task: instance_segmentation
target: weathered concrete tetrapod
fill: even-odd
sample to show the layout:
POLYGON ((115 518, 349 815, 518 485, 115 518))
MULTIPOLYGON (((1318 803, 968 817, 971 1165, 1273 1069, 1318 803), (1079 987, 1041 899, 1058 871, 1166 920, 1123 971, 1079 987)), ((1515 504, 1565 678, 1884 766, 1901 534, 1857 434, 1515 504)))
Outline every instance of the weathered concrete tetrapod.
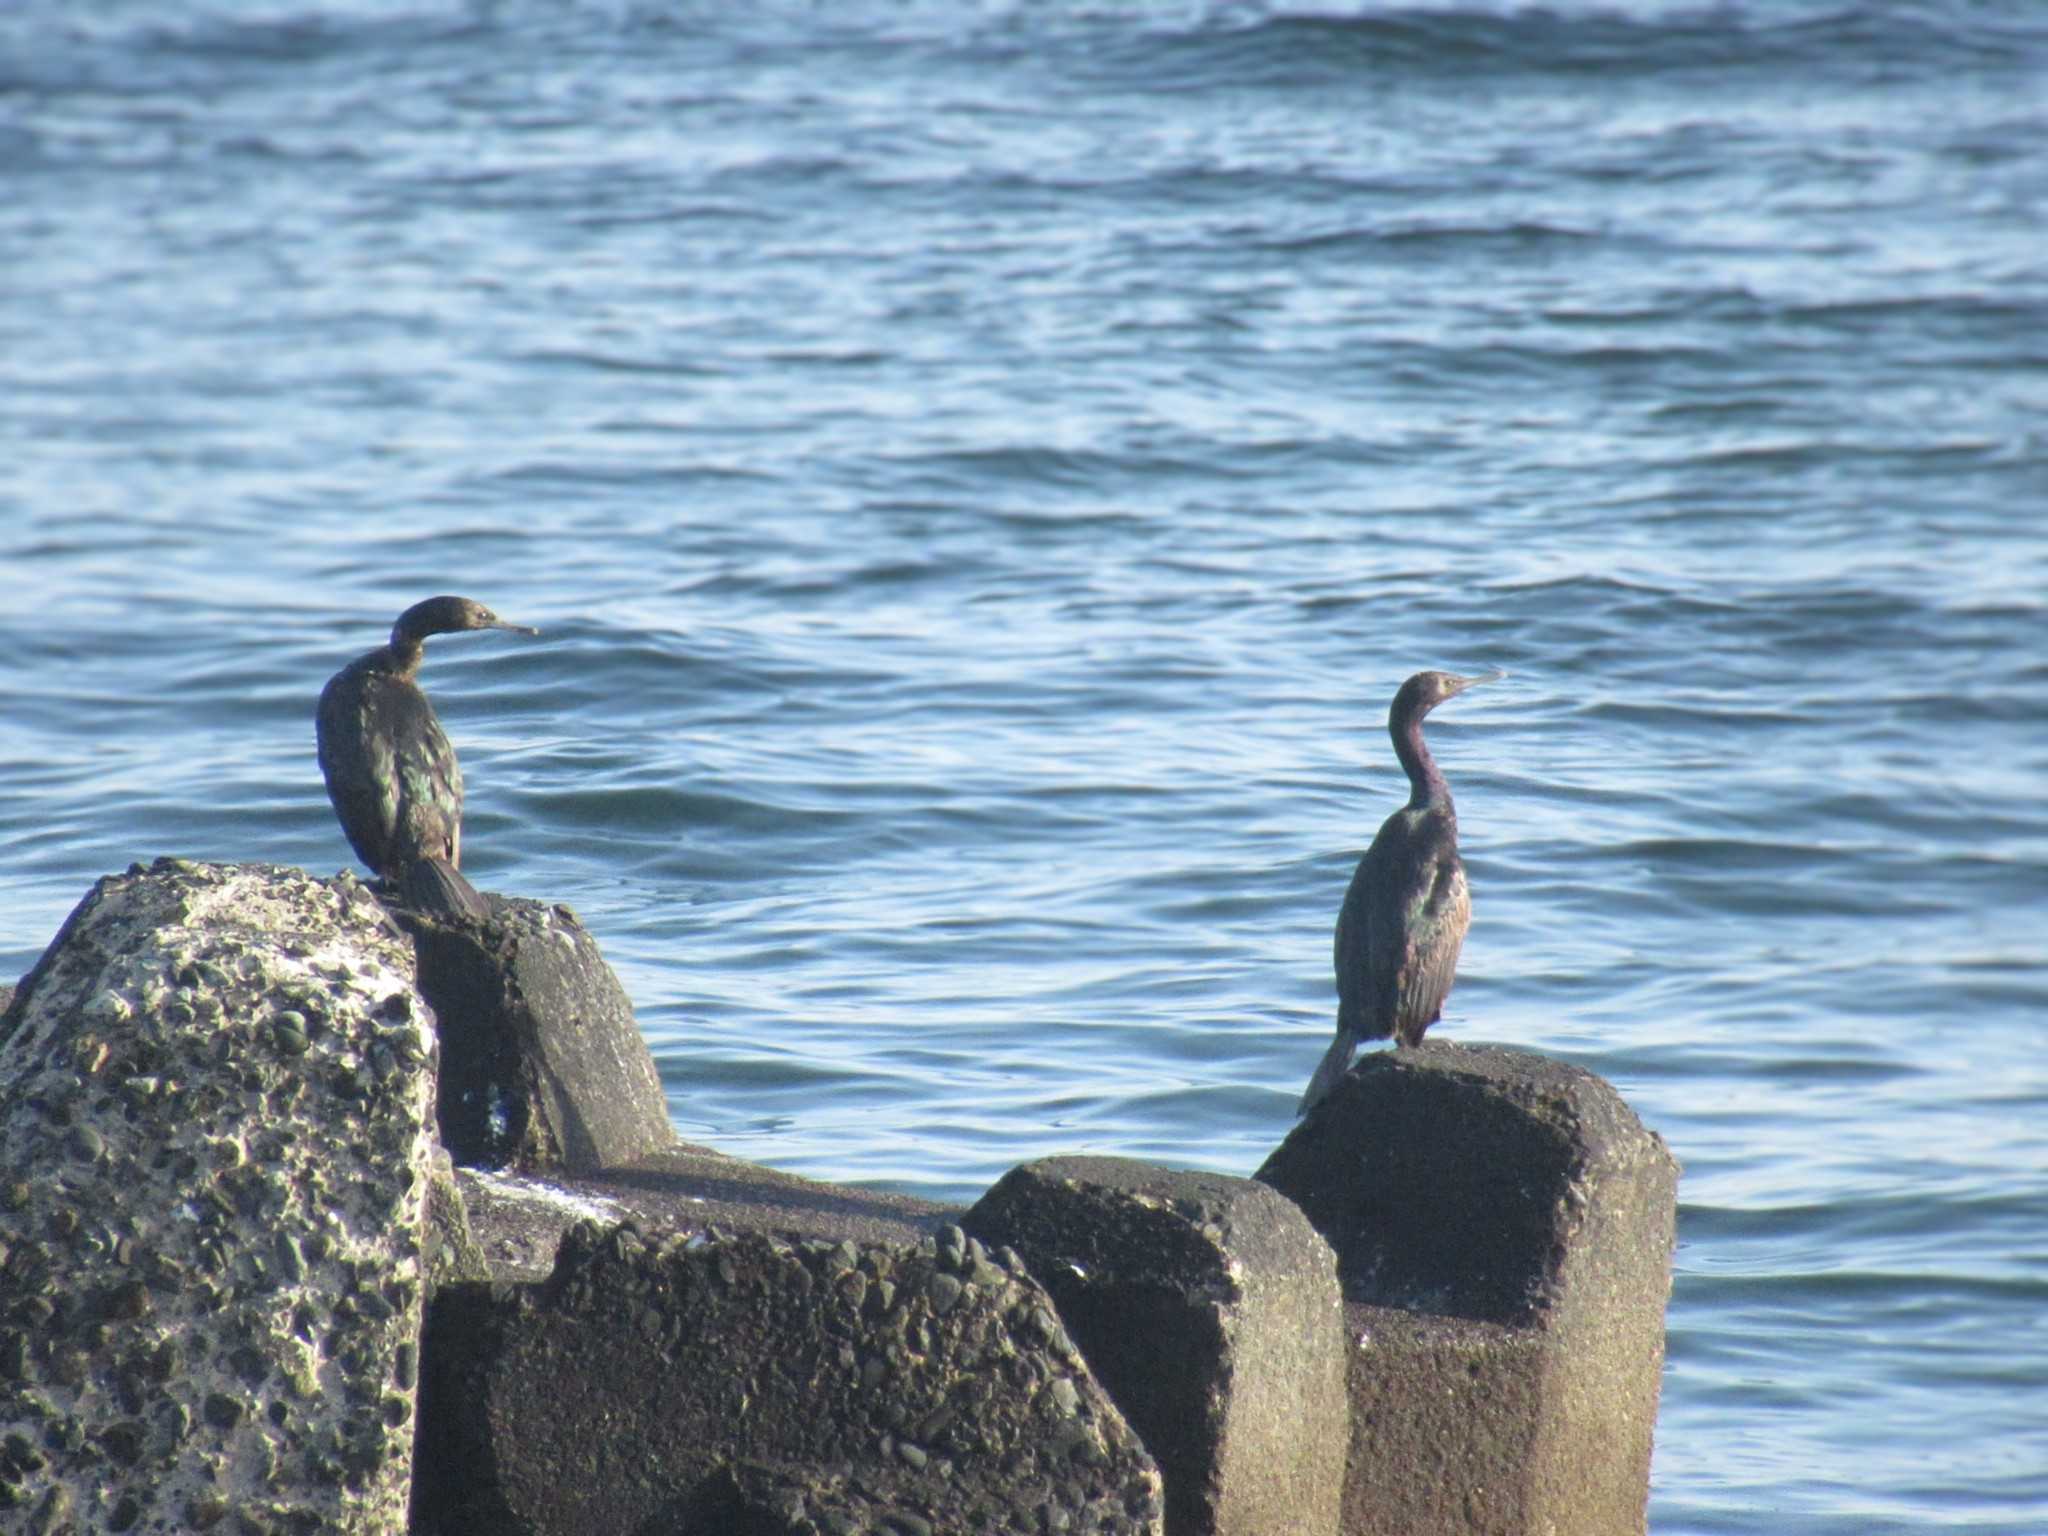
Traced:
POLYGON ((1410 1536, 1638 1536, 1644 1529, 1651 1445, 1663 1357, 1678 1166, 1660 1138, 1646 1129, 1612 1087, 1589 1072, 1525 1052, 1427 1041, 1419 1048, 1372 1054, 1275 1151, 1255 1176, 1291 1197, 1336 1249, 1350 1339, 1351 1447, 1344 1492, 1343 1532, 1410 1536))
POLYGON ((423 1235, 436 1049, 402 937, 362 885, 277 869, 164 862, 96 885, 0 1018, 0 1526, 181 1531, 223 1524, 388 1533, 400 1529, 413 1424, 421 1426, 424 1530, 575 1531, 621 1518, 684 1531, 1159 1531, 1168 1518, 1158 1472, 1113 1399, 1174 1464, 1174 1531, 1329 1530, 1326 1502, 1341 1486, 1343 1532, 1640 1532, 1669 1267, 1675 1163, 1603 1082, 1536 1056, 1439 1044, 1370 1059, 1269 1159, 1259 1184, 1103 1160, 1056 1160, 1011 1174, 974 1216, 994 1251, 927 1202, 818 1185, 675 1142, 622 991, 572 917, 534 903, 493 904, 501 928, 435 925, 467 947, 450 983, 504 1005, 477 1013, 481 1123, 501 1154, 569 1171, 548 1187, 466 1169, 438 1178, 439 1237, 423 1235), (1328 1341, 1331 1255, 1308 1223, 1335 1245, 1348 1337, 1337 1342, 1351 1405, 1322 1407, 1340 1360, 1328 1341), (601 1205, 666 1236, 593 1225, 562 1248, 570 1201, 601 1205), (437 1383, 438 1419, 414 1403, 414 1380, 437 1383), (492 1062, 506 1008, 516 1051, 492 1062), (1085 1362, 1067 1329, 1099 1336, 1085 1362))
POLYGON ((1027 1164, 1008 1173, 963 1217, 962 1226, 992 1246, 1012 1246, 1053 1297, 1065 1324, 1095 1373, 1157 1460, 1166 1480, 1168 1536, 1335 1536, 1348 1441, 1341 1304, 1332 1252, 1290 1201, 1253 1181, 1111 1158, 1061 1157, 1027 1164))
POLYGON ((241 1528, 389 1535, 405 1521, 424 1283, 421 1259, 433 1089, 431 1020, 411 989, 411 953, 374 898, 351 878, 321 883, 296 870, 163 861, 97 882, 25 980, 0 1026, 0 1530, 173 1532, 241 1528))
POLYGON ((591 937, 569 909, 526 899, 492 897, 487 919, 427 918, 401 909, 395 915, 416 941, 419 989, 435 1011, 442 1048, 442 1082, 438 1110, 441 1138, 459 1165, 587 1172, 624 1164, 674 1141, 662 1085, 625 993, 591 937))
POLYGON ((451 1286, 435 1298, 421 1467, 444 1473, 422 1487, 421 1517, 444 1536, 567 1536, 636 1531, 712 1536, 754 1531, 933 1533, 1073 1531, 1134 1536, 1161 1531, 1160 1475, 1059 1325, 1045 1294, 1022 1269, 949 1228, 916 1245, 793 1240, 760 1233, 645 1238, 631 1227, 573 1229, 547 1282, 538 1286, 451 1286))

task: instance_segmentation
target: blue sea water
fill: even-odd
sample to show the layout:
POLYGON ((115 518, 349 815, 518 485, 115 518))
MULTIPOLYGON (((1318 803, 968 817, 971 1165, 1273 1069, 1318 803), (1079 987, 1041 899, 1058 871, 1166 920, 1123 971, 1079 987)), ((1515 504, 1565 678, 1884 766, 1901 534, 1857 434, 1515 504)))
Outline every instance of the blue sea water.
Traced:
POLYGON ((1431 723, 1460 808, 1477 917, 1441 1034, 1550 1052, 1610 1077, 1686 1165, 1651 1516, 1656 1533, 2048 1532, 2048 10, 2024 0, 1587 4, 601 3, 597 0, 13 0, 0 25, 0 967, 24 970, 95 877, 160 853, 344 867, 310 741, 318 686, 417 596, 460 590, 545 633, 436 640, 427 673, 471 785, 465 862, 483 886, 572 903, 628 982, 683 1134, 780 1167, 964 1201, 1018 1160, 1084 1150, 1248 1173, 1282 1135, 1332 1022, 1329 935, 1352 861, 1404 792, 1383 731, 1387 699, 1411 670, 1509 668, 1431 723))

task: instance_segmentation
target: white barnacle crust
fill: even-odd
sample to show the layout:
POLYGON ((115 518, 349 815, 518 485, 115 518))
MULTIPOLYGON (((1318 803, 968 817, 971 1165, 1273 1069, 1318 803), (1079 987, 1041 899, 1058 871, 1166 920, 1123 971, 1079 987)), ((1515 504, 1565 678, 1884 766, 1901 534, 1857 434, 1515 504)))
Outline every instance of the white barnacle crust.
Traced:
POLYGON ((162 861, 99 883, 26 983, 17 1027, 0 1046, 0 1174, 27 1198, 0 1204, 0 1241, 16 1259, 0 1282, 0 1317, 46 1317, 42 1326, 0 1341, 18 1389, 0 1397, 0 1437, 44 1448, 12 1490, 21 1509, 63 1508, 78 1529, 185 1530, 236 1510, 264 1527, 371 1532, 404 1526, 416 1386, 398 1362, 417 1339, 424 1296, 421 1249, 433 1100, 431 1016, 422 1004, 394 1025, 382 1004, 412 987, 410 951, 355 881, 317 881, 296 870, 162 861), (30 1102, 61 1107, 58 1115, 14 1112, 30 1102), (379 1051, 397 1070, 361 1070, 379 1051))

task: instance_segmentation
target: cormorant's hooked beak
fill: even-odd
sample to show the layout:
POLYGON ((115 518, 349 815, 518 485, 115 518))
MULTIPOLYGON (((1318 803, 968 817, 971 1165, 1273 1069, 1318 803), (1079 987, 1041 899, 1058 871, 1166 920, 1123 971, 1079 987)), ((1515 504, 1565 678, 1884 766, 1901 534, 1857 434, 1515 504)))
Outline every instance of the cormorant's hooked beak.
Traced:
POLYGON ((537 636, 541 633, 537 628, 510 623, 500 620, 492 623, 486 627, 499 629, 530 636, 537 636))
POLYGON ((1507 670, 1500 668, 1494 668, 1486 673, 1457 679, 1458 685, 1456 692, 1460 693, 1474 686, 1496 682, 1508 676, 1507 670))

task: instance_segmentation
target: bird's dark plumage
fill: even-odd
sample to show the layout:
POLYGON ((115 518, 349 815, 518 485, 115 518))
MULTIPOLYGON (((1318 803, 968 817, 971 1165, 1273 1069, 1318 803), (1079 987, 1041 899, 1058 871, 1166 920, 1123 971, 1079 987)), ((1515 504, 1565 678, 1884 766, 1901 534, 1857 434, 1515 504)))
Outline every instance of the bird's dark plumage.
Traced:
POLYGON ((1339 915, 1333 947, 1339 1008, 1336 1038, 1312 1078, 1296 1112, 1304 1115, 1344 1077, 1359 1042, 1393 1036, 1401 1046, 1416 1046, 1439 1016, 1451 986, 1471 912, 1469 891, 1458 849, 1456 815, 1450 792, 1423 739, 1422 719, 1438 704, 1477 683, 1495 680, 1501 673, 1471 678, 1427 670, 1408 679, 1397 693, 1389 714, 1389 731, 1412 788, 1408 804, 1388 818, 1357 867, 1339 915))
POLYGON ((425 639, 434 634, 500 628, 533 635, 536 631, 503 622, 482 605, 462 597, 439 596, 409 607, 394 626, 389 643, 356 659, 330 680, 321 694, 316 719, 319 761, 335 811, 354 851, 392 893, 425 911, 480 916, 488 909, 460 872, 463 784, 458 761, 432 707, 416 681, 425 639))

